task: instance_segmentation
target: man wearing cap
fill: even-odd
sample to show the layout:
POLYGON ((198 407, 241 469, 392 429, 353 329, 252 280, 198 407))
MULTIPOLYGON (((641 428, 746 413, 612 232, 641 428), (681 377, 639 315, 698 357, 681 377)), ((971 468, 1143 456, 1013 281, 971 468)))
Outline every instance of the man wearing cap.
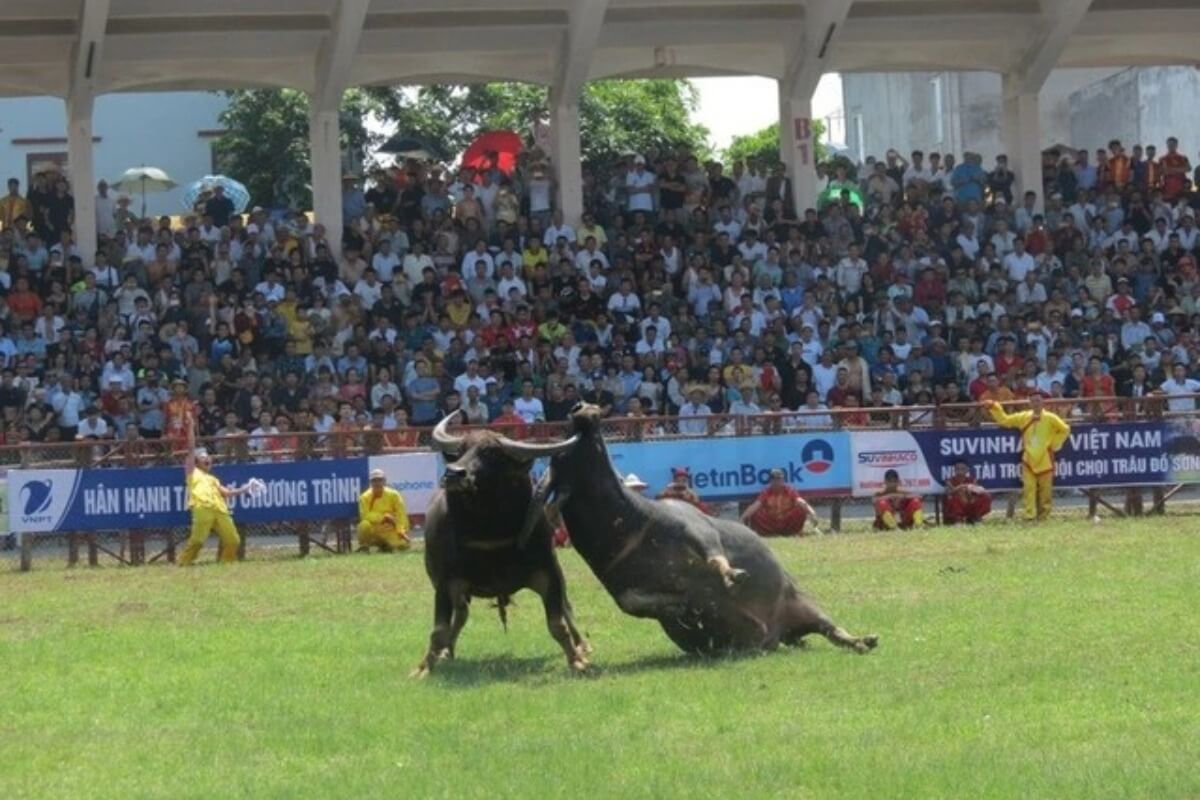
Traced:
POLYGON ((799 492, 785 482, 785 472, 781 469, 775 468, 770 471, 770 481, 768 485, 742 514, 741 521, 761 536, 802 536, 807 519, 813 521, 813 532, 821 534, 816 514, 810 504, 802 498, 799 492))
POLYGON ((1023 445, 1021 462, 1022 492, 1025 520, 1032 521, 1047 518, 1051 512, 1053 493, 1054 456, 1067 440, 1070 434, 1070 426, 1057 415, 1044 409, 1044 399, 1038 393, 1029 397, 1030 410, 1008 415, 999 403, 991 402, 986 406, 994 421, 1002 427, 1018 429, 1023 445))
POLYGON ((694 505, 706 514, 711 514, 711 510, 701 499, 690 486, 690 473, 687 467, 674 467, 672 471, 672 480, 657 497, 658 500, 670 499, 679 500, 694 505))
POLYGON ((214 530, 219 538, 218 558, 221 563, 233 563, 237 558, 237 552, 241 541, 227 504, 227 499, 249 492, 250 484, 238 488, 223 485, 216 476, 211 473, 212 461, 207 450, 195 447, 195 419, 189 415, 186 427, 188 454, 184 462, 185 477, 188 493, 188 506, 192 513, 191 532, 179 560, 180 566, 188 566, 194 562, 208 537, 214 530))
POLYGON ((398 491, 386 485, 386 475, 382 469, 373 469, 369 476, 370 487, 359 497, 359 522, 357 526, 359 552, 368 552, 372 546, 378 546, 383 553, 409 549, 409 521, 404 500, 398 491))

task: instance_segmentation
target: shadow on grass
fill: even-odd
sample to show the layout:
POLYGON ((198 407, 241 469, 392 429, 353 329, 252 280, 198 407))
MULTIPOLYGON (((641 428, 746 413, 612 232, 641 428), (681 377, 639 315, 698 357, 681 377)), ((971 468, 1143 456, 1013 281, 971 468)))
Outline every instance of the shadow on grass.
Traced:
POLYGON ((681 652, 659 652, 636 657, 632 660, 606 663, 602 655, 596 656, 588 672, 578 675, 570 672, 563 659, 557 656, 518 657, 500 656, 459 660, 439 664, 428 680, 451 689, 471 689, 498 683, 525 684, 531 686, 560 684, 565 678, 583 681, 672 670, 696 670, 719 669, 734 664, 765 657, 783 657, 803 651, 803 647, 782 648, 774 653, 750 652, 705 656, 688 654, 681 652))

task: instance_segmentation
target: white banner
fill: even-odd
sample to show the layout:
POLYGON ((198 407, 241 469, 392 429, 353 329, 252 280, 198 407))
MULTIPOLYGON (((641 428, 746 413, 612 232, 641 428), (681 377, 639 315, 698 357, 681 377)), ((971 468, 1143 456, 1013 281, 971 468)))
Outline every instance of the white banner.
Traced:
POLYGON ((388 485, 400 492, 403 497, 409 514, 424 515, 439 489, 439 477, 442 467, 438 454, 430 452, 394 454, 369 457, 369 470, 380 469, 384 471, 388 485))
POLYGON ((895 469, 900 476, 900 485, 905 489, 921 494, 932 494, 944 491, 941 483, 935 479, 915 438, 909 433, 897 431, 860 431, 851 434, 853 496, 870 497, 883 488, 884 475, 888 469, 895 469))

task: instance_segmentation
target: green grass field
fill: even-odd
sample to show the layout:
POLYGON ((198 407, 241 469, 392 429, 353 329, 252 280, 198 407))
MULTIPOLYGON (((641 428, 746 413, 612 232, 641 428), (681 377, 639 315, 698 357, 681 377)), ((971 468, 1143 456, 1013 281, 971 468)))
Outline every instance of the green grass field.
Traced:
POLYGON ((519 594, 507 635, 481 600, 459 644, 459 658, 422 683, 407 679, 428 638, 432 601, 420 554, 254 560, 228 568, 59 569, 44 562, 31 574, 0 573, 0 798, 709 798, 1198 798, 1200 790, 1200 517, 1170 517, 1141 522, 1065 520, 1036 530, 997 522, 974 530, 934 530, 912 534, 832 536, 777 545, 789 568, 842 626, 882 636, 879 650, 860 657, 815 640, 806 648, 735 660, 694 660, 677 653, 655 624, 622 616, 573 552, 563 555, 577 617, 595 646, 593 675, 573 678, 545 629, 536 596, 519 594))

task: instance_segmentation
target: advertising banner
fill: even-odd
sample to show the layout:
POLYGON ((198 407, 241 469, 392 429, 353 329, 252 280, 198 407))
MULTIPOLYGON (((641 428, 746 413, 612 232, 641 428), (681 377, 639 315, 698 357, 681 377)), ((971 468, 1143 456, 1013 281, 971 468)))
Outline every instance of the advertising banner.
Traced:
POLYGON ((407 511, 413 515, 424 515, 438 490, 440 477, 443 470, 442 461, 438 454, 431 452, 422 452, 374 456, 369 457, 368 470, 380 469, 384 470, 388 485, 400 492, 404 498, 407 511))
MULTIPOLYGON (((183 467, 9 470, 9 527, 16 532, 111 530, 138 528, 179 527, 190 524, 183 467)), ((357 498, 367 485, 368 458, 350 458, 282 463, 259 463, 219 466, 213 472, 226 485, 242 485, 254 476, 265 482, 267 490, 259 495, 242 495, 228 501, 237 523, 262 523, 349 518, 357 514, 357 498)))
MULTIPOLYGON (((940 493, 959 459, 966 462, 981 485, 994 491, 1020 488, 1021 440, 1016 430, 989 428, 983 429, 927 431, 859 431, 851 434, 853 489, 854 496, 869 496, 882 488, 884 472, 895 468, 905 487, 919 493, 940 493)), ((1193 468, 1195 477, 1200 477, 1200 446, 1192 457, 1167 453, 1168 429, 1161 421, 1123 424, 1074 424, 1071 435, 1055 461, 1055 482, 1058 487, 1090 488, 1157 485, 1180 481, 1184 468, 1193 468)), ((1189 439, 1196 445, 1196 434, 1181 432, 1175 437, 1181 450, 1189 439)))
POLYGON ((608 447, 612 464, 619 474, 635 473, 648 484, 647 495, 654 496, 669 484, 673 467, 687 467, 691 473, 693 489, 706 501, 724 501, 753 498, 766 486, 771 468, 783 468, 788 483, 801 491, 813 496, 847 494, 851 484, 850 439, 847 433, 830 432, 826 433, 744 437, 717 437, 693 440, 610 443, 608 447))

